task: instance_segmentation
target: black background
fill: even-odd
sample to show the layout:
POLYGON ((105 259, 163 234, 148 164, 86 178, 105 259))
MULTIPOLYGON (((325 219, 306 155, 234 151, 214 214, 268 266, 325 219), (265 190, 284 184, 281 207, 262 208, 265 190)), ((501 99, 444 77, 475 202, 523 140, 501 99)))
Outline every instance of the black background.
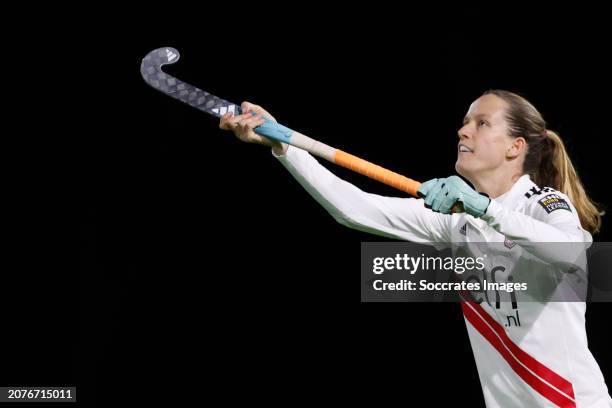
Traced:
MULTIPOLYGON (((384 406, 386 401, 427 401, 433 405, 448 398, 467 406, 483 406, 481 390, 460 307, 456 304, 361 304, 359 296, 359 242, 383 239, 341 227, 292 179, 265 147, 244 144, 217 128, 217 120, 150 89, 139 76, 140 60, 152 49, 167 45, 179 49, 182 60, 165 71, 229 101, 249 100, 265 107, 284 125, 418 180, 452 175, 456 156, 456 132, 470 103, 488 88, 504 88, 523 94, 539 108, 552 128, 562 136, 589 192, 596 201, 609 205, 607 151, 609 95, 608 33, 593 11, 537 16, 525 12, 490 14, 462 9, 440 15, 354 5, 335 11, 302 5, 272 9, 242 6, 176 14, 104 15, 104 25, 80 22, 69 34, 76 57, 58 68, 72 80, 56 89, 46 103, 61 111, 51 123, 32 124, 51 129, 36 158, 19 168, 18 174, 29 181, 17 189, 16 228, 8 249, 18 262, 6 282, 5 314, 15 329, 5 334, 8 345, 4 383, 18 385, 77 385, 82 405, 109 405, 122 398, 132 403, 189 398, 283 402, 342 402, 354 397, 384 406), (77 240, 81 259, 74 257, 77 240)), ((590 304, 587 313, 588 343, 608 380, 612 372, 608 304, 590 304)), ((372 193, 398 195, 395 190, 325 163, 335 173, 372 193)), ((611 241, 612 225, 607 217, 596 241, 611 241)))

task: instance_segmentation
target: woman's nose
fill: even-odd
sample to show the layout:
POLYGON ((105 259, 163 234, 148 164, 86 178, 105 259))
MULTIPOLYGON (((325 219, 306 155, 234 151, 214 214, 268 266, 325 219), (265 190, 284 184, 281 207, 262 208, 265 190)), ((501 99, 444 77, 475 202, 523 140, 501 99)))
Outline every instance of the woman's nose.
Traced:
POLYGON ((458 130, 458 135, 460 139, 469 138, 470 136, 469 129, 467 125, 465 125, 458 130))

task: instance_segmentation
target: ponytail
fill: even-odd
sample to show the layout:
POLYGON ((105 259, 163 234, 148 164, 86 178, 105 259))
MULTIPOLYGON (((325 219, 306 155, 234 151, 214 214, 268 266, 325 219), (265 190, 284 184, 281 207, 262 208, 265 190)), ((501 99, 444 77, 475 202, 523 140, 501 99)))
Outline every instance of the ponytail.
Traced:
POLYGON ((567 195, 577 211, 583 228, 593 233, 599 232, 604 212, 600 210, 596 204, 589 198, 566 150, 564 143, 557 133, 546 129, 543 138, 544 147, 541 152, 541 158, 537 167, 533 175, 534 182, 540 186, 549 186, 567 195))
POLYGON ((567 195, 577 211, 582 227, 592 233, 598 233, 601 227, 602 217, 605 213, 588 196, 566 150, 564 143, 557 133, 546 129, 546 124, 541 115, 533 105, 521 96, 511 92, 502 90, 488 90, 485 94, 493 94, 504 100, 509 106, 506 114, 506 118, 509 124, 509 132, 511 137, 523 137, 527 144, 527 151, 523 167, 525 173, 529 174, 534 182, 541 187, 550 187, 567 195))

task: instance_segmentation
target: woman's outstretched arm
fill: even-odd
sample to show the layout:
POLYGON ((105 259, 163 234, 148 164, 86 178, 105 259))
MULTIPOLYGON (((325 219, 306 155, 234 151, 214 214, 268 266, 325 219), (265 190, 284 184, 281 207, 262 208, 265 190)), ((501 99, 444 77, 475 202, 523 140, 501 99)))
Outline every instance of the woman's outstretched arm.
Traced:
POLYGON ((388 237, 422 243, 435 242, 450 242, 450 216, 434 213, 424 207, 422 199, 390 197, 382 196, 365 192, 336 176, 322 165, 310 154, 300 149, 267 139, 253 132, 253 128, 263 123, 261 116, 274 120, 272 116, 259 106, 243 102, 242 107, 243 114, 238 116, 226 115, 221 119, 220 127, 234 132, 239 139, 246 142, 261 144, 272 147, 272 151, 282 164, 309 193, 319 203, 341 224, 359 230, 388 237))
POLYGON ((450 216, 434 213, 424 207, 422 199, 389 197, 368 193, 363 191, 354 185, 338 177, 322 165, 310 154, 297 148, 289 146, 284 155, 275 154, 281 163, 308 192, 319 203, 340 223, 351 228, 379 235, 416 242, 450 242, 450 216))

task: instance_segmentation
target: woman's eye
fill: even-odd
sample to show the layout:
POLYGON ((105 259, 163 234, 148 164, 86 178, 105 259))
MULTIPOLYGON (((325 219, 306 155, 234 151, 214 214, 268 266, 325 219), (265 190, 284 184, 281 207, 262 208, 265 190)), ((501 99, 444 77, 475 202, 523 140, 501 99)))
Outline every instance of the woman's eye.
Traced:
POLYGON ((480 120, 478 125, 480 126, 487 125, 487 124, 484 120, 480 120))

